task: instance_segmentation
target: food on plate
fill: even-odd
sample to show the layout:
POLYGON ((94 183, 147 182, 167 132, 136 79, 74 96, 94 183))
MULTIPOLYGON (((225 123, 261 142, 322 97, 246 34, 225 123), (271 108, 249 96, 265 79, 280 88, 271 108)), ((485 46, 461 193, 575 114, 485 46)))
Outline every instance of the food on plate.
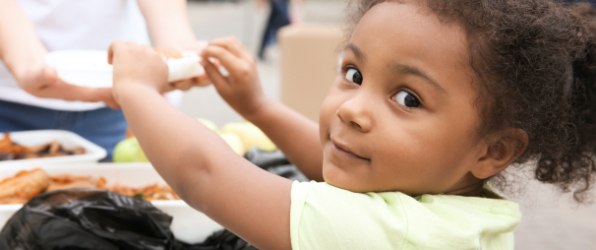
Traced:
POLYGON ((151 184, 146 186, 136 188, 122 185, 117 185, 111 186, 108 190, 124 195, 137 197, 146 200, 170 200, 181 199, 177 195, 169 186, 165 186, 156 184, 151 184))
POLYGON ((50 183, 45 191, 46 192, 63 189, 74 188, 95 188, 106 189, 106 182, 105 178, 101 177, 97 178, 93 178, 88 176, 81 176, 61 175, 56 176, 50 176, 50 183))
POLYGON ((0 181, 0 204, 23 203, 42 192, 50 185, 50 179, 47 173, 40 169, 35 169, 28 171, 19 171, 14 177, 10 177, 0 181))
POLYGON ((13 141, 10 136, 10 133, 6 132, 0 141, 0 160, 11 160, 26 159, 50 157, 70 155, 77 155, 85 153, 85 148, 80 146, 69 148, 64 147, 59 141, 55 140, 43 144, 28 146, 21 145, 13 141))
POLYGON ((119 184, 108 186, 105 177, 100 177, 65 175, 60 175, 50 176, 43 169, 37 168, 36 169, 19 171, 15 176, 6 178, 0 181, 0 204, 19 204, 27 202, 30 199, 39 194, 56 190, 72 188, 93 188, 104 189, 124 195, 137 197, 148 201, 157 200, 172 200, 179 199, 178 195, 167 185, 152 184, 139 187, 135 187, 119 184))

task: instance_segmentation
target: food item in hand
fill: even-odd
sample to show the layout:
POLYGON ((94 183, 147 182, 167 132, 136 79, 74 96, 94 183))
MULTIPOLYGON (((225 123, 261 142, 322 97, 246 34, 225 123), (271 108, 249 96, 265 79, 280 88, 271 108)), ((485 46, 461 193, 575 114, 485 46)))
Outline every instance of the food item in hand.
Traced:
POLYGON ((50 183, 50 178, 46 172, 40 169, 32 169, 34 170, 27 171, 27 170, 18 172, 14 177, 10 177, 1 181, 0 182, 0 204, 21 203, 25 202, 46 190, 50 183))
POLYGON ((201 59, 196 52, 183 52, 174 50, 170 50, 157 48, 158 53, 163 57, 166 62, 168 66, 168 82, 174 82, 195 77, 205 74, 204 69, 199 63, 201 59))
POLYGON ((183 56, 183 55, 180 51, 171 49, 157 48, 154 49, 166 60, 171 59, 175 59, 182 58, 183 56))

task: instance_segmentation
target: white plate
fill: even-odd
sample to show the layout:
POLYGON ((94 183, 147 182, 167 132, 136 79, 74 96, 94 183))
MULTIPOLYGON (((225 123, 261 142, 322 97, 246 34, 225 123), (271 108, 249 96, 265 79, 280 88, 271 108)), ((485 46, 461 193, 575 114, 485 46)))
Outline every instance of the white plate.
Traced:
MULTIPOLYGON (((69 163, 73 162, 80 163, 89 163, 96 162, 104 158, 107 154, 106 150, 99 146, 70 131, 60 130, 32 130, 28 131, 10 132, 10 139, 14 142, 24 146, 35 146, 48 143, 55 140, 60 142, 62 146, 68 149, 76 147, 81 147, 85 148, 85 153, 77 155, 70 155, 50 157, 31 159, 24 159, 0 161, 0 169, 16 166, 21 166, 25 165, 28 166, 52 163, 69 163)), ((3 138, 3 133, 0 133, 0 138, 3 138)))
MULTIPOLYGON (((105 163, 83 164, 49 164, 42 167, 49 175, 60 175, 65 174, 81 176, 102 177, 106 179, 108 187, 117 184, 138 187, 155 183, 165 185, 166 183, 149 163, 105 163)), ((173 217, 171 229, 175 237, 180 240, 190 243, 198 243, 202 242, 209 236, 216 231, 223 229, 223 227, 202 213, 194 209, 181 200, 160 200, 151 202, 154 206, 173 217)), ((22 205, 10 204, 12 205, 0 205, 0 229, 5 225, 8 220, 22 205)), ((12 168, 0 168, 0 179, 13 176, 20 170, 36 168, 35 166, 19 166, 12 168)))
MULTIPOLYGON (((107 62, 107 51, 97 50, 59 50, 50 52, 46 55, 45 59, 47 64, 56 69, 58 76, 64 81, 74 85, 99 88, 100 87, 112 87, 112 77, 113 67, 107 62)), ((204 69, 199 63, 200 57, 194 53, 188 52, 184 52, 181 58, 165 60, 168 66, 168 81, 171 82, 190 78, 204 74, 204 69)))

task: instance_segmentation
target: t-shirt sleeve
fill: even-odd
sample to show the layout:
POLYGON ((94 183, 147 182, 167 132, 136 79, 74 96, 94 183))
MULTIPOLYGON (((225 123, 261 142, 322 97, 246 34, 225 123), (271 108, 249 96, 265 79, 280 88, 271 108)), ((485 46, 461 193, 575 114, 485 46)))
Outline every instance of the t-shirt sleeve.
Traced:
POLYGON ((324 183, 308 182, 304 183, 294 182, 292 186, 290 217, 290 229, 292 248, 296 250, 304 249, 400 249, 400 236, 396 232, 407 233, 407 223, 405 214, 401 214, 401 209, 387 209, 387 202, 394 203, 383 198, 359 193, 355 193, 336 188, 324 183), (390 230, 385 227, 389 225, 382 220, 390 218, 392 225, 390 230))

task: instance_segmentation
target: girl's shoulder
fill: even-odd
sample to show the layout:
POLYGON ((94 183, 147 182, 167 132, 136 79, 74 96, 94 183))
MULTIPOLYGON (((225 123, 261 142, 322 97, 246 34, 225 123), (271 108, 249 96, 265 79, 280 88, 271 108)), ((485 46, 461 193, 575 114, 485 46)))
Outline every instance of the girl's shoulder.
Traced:
POLYGON ((310 182, 294 182, 292 188, 290 217, 292 241, 305 243, 305 241, 322 241, 326 237, 338 237, 344 240, 357 239, 361 242, 377 242, 390 245, 378 246, 393 249, 409 249, 404 242, 413 243, 416 247, 441 249, 454 241, 471 248, 485 237, 500 238, 509 245, 512 241, 512 231, 521 219, 518 206, 513 202, 502 199, 448 195, 424 195, 413 197, 400 192, 357 193, 335 187, 326 183, 310 182), (484 235, 485 232, 496 232, 491 235, 484 235), (310 233, 316 233, 316 238, 305 238, 315 236, 310 233), (428 239, 438 239, 428 243, 428 239))

